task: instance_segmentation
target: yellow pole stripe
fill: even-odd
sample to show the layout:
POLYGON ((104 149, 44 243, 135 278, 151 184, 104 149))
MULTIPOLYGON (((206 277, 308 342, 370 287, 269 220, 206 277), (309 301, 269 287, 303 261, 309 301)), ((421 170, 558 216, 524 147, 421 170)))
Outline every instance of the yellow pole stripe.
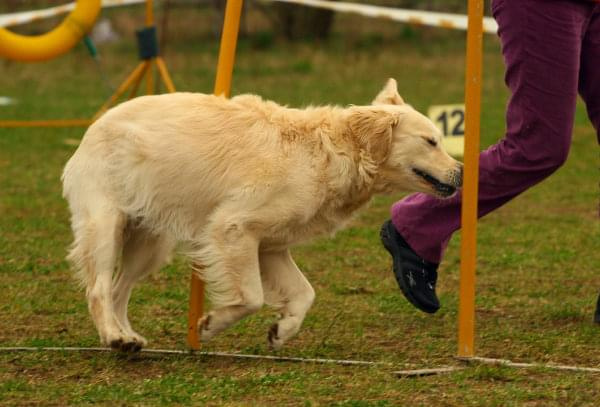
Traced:
POLYGON ((412 24, 419 25, 423 25, 423 20, 421 18, 417 17, 408 17, 408 22, 412 24))

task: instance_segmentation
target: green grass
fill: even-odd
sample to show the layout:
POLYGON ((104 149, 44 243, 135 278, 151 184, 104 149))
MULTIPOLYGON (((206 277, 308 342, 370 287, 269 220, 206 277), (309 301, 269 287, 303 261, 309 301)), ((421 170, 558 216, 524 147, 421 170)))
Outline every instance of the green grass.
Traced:
MULTIPOLYGON (((389 259, 378 240, 378 227, 389 215, 389 206, 402 195, 378 198, 341 233, 294 249, 294 257, 317 291, 317 299, 300 333, 278 355, 372 360, 393 363, 393 367, 364 368, 179 356, 97 354, 93 353, 0 353, 0 405, 59 404, 160 404, 348 406, 440 405, 595 405, 600 391, 599 375, 480 366, 441 376, 399 380, 390 373, 395 368, 455 365, 460 233, 453 238, 440 270, 439 292, 444 307, 434 317, 417 312, 401 295, 392 276, 389 259)), ((555 175, 479 222, 476 353, 481 356, 592 366, 600 366, 600 328, 590 322, 600 284, 600 230, 598 220, 598 151, 595 135, 579 105, 570 160, 555 175)), ((60 170, 75 148, 68 140, 81 138, 82 129, 0 129, 0 346, 98 346, 98 341, 81 290, 76 286, 64 258, 71 238, 66 205, 60 195, 60 170)), ((253 92, 292 106, 327 103, 366 104, 373 98, 387 77, 397 77, 402 97, 424 112, 429 105, 460 102, 463 97, 464 55, 463 34, 426 30, 405 35, 402 28, 389 24, 384 32, 367 38, 348 35, 341 28, 328 44, 282 44, 275 40, 251 37, 240 42, 232 93, 253 92)), ((90 117, 107 96, 92 61, 79 48, 64 57, 41 64, 28 65, 3 62, 0 68, 0 94, 19 99, 15 106, 0 107, 0 119, 90 117)), ((135 289, 130 309, 132 322, 154 348, 185 348, 189 269, 183 259, 179 258, 135 289)), ((170 44, 166 58, 177 88, 210 93, 215 71, 217 45, 207 37, 200 41, 170 44)), ((486 37, 483 90, 482 147, 490 145, 502 136, 506 99, 499 45, 493 37, 486 37)), ((206 350, 269 354, 265 335, 275 315, 267 309, 245 320, 206 346, 206 350)), ((130 43, 102 48, 107 75, 116 84, 135 66, 136 58, 130 43)))

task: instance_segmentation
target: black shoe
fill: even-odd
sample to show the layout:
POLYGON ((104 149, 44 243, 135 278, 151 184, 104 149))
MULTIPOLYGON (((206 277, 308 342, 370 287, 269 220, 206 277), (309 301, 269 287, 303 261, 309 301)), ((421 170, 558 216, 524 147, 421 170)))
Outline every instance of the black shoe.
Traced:
POLYGON ((600 324, 600 297, 599 295, 597 302, 596 308, 594 316, 594 321, 595 323, 600 324))
POLYGON ((438 264, 429 262, 418 256, 397 231, 389 219, 382 226, 380 233, 380 237, 384 246, 391 255, 393 259, 393 270, 397 281, 401 290, 410 303, 419 309, 427 313, 435 313, 441 307, 435 291, 438 264))

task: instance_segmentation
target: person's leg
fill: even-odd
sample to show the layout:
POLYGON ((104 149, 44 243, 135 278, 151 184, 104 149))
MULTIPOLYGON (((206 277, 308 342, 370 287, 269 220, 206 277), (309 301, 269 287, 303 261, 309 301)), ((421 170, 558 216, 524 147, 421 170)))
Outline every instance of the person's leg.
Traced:
MULTIPOLYGON (((506 118, 507 126, 505 138, 480 154, 479 204, 478 215, 482 216, 497 208, 551 174, 564 163, 569 149, 576 103, 581 44, 584 30, 594 5, 585 2, 530 0, 494 0, 493 11, 498 24, 506 70, 505 81, 512 94, 508 104, 506 118)), ((439 263, 450 236, 460 227, 461 194, 442 200, 416 193, 392 206, 392 222, 414 251, 429 262, 439 263)))
MULTIPOLYGON (((600 144, 600 44, 600 5, 597 5, 588 26, 583 42, 581 56, 581 63, 579 85, 579 91, 586 105, 588 116, 596 131, 598 143, 600 144)), ((600 324, 600 295, 597 301, 594 317, 594 322, 600 324)))
POLYGON ((600 145, 600 44, 600 5, 597 5, 589 22, 583 41, 581 55, 581 63, 579 79, 579 92, 586 105, 588 116, 597 133, 598 141, 600 145))

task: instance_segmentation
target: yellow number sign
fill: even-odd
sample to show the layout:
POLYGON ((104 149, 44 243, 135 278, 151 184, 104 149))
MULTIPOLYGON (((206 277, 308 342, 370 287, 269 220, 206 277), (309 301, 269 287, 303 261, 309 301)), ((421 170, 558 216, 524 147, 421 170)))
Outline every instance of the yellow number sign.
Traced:
POLYGON ((428 111, 429 118, 433 121, 443 134, 443 144, 447 152, 453 156, 461 158, 464 154, 464 128, 465 108, 464 104, 450 104, 448 105, 435 105, 430 107, 428 111))

